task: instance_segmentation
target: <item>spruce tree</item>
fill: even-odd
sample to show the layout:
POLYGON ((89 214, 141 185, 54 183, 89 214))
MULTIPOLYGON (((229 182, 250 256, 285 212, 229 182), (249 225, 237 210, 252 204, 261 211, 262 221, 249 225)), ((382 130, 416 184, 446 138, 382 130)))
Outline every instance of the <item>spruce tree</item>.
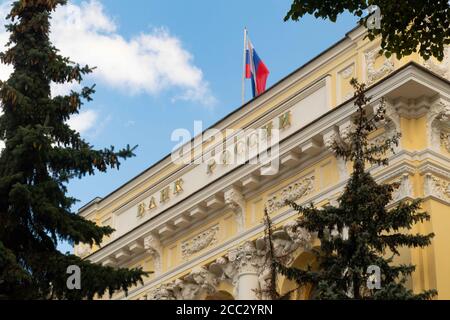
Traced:
POLYGON ((393 199, 392 194, 400 186, 396 183, 388 184, 378 184, 366 169, 367 165, 388 166, 387 153, 393 151, 400 138, 398 133, 377 143, 370 142, 370 134, 384 123, 386 110, 384 102, 371 114, 366 110, 371 98, 365 95, 365 86, 354 79, 351 82, 355 89, 355 105, 357 109, 352 128, 342 139, 335 139, 332 148, 336 155, 353 164, 353 171, 344 191, 338 200, 338 205, 317 208, 313 205, 301 206, 293 202, 287 203, 299 212, 297 227, 305 229, 316 235, 320 241, 320 249, 314 251, 319 267, 315 271, 310 267, 304 270, 293 267, 288 267, 279 261, 274 261, 275 269, 300 286, 313 285, 317 299, 431 299, 437 292, 433 290, 425 291, 418 294, 407 288, 406 281, 415 269, 414 265, 394 264, 394 257, 399 255, 399 248, 425 247, 430 244, 433 234, 413 234, 411 230, 414 224, 429 220, 429 215, 421 210, 421 200, 403 201, 390 210, 386 209, 393 199), (381 288, 366 285, 376 280, 370 266, 377 266, 381 272, 381 288))
POLYGON ((67 195, 67 184, 70 179, 105 171, 109 168, 119 168, 120 161, 135 155, 129 146, 116 152, 113 147, 98 151, 67 125, 67 120, 80 111, 84 101, 90 101, 95 87, 85 87, 79 92, 72 91, 69 95, 51 97, 51 82, 62 84, 74 81, 80 83, 84 76, 93 71, 89 66, 81 66, 60 55, 49 39, 51 14, 57 6, 66 4, 66 0, 21 0, 14 2, 8 18, 12 22, 6 27, 11 36, 6 51, 0 55, 1 62, 14 66, 14 71, 8 80, 0 83, 0 96, 3 113, 0 119, 0 140, 5 141, 5 147, 0 156, 0 299, 88 299, 128 288, 141 282, 146 273, 139 269, 115 269, 94 264, 70 254, 60 253, 57 249, 58 241, 67 241, 73 244, 83 243, 100 245, 104 237, 115 231, 109 227, 100 227, 71 211, 76 200, 67 195), (72 265, 81 267, 81 290, 69 290, 66 284, 68 276, 67 268, 72 265))

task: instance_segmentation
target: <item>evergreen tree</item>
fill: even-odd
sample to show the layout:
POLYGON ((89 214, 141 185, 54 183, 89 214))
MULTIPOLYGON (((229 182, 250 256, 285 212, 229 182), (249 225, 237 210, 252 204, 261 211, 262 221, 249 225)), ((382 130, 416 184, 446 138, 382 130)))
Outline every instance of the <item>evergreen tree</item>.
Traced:
POLYGON ((7 50, 0 55, 1 61, 14 67, 14 71, 8 80, 0 83, 0 96, 3 113, 0 119, 0 140, 5 141, 5 147, 0 156, 0 298, 9 299, 89 299, 119 290, 123 290, 142 281, 142 277, 148 274, 139 269, 117 269, 96 265, 72 255, 60 253, 57 249, 58 241, 67 241, 73 244, 83 243, 100 245, 103 238, 114 231, 109 227, 100 227, 72 212, 71 209, 76 200, 67 196, 67 184, 70 179, 94 174, 97 170, 104 173, 108 168, 119 168, 120 160, 134 156, 133 148, 128 147, 116 152, 113 147, 97 151, 66 123, 71 116, 78 113, 84 101, 90 101, 95 87, 85 87, 80 93, 72 91, 69 95, 51 97, 51 82, 62 84, 74 81, 80 83, 83 77, 93 71, 87 66, 81 66, 60 55, 49 39, 51 14, 58 5, 65 5, 67 0, 22 0, 14 2, 8 18, 12 21, 7 27, 10 37, 7 50), (75 264, 81 268, 81 290, 69 290, 66 284, 68 276, 67 267, 75 264))
POLYGON ((355 89, 355 104, 357 111, 352 128, 342 139, 335 139, 332 148, 337 156, 353 163, 353 171, 344 191, 338 200, 338 206, 327 206, 323 208, 315 208, 312 204, 308 206, 301 206, 295 203, 287 203, 299 212, 297 227, 303 228, 317 235, 320 241, 320 250, 314 250, 319 267, 316 271, 309 267, 305 270, 285 266, 281 261, 273 261, 277 271, 294 281, 300 286, 313 285, 318 299, 431 299, 436 293, 433 289, 416 294, 406 287, 406 280, 416 268, 412 265, 397 265, 393 263, 394 257, 399 255, 399 247, 425 247, 430 244, 433 234, 424 235, 408 232, 414 224, 430 219, 429 214, 420 210, 422 200, 404 201, 388 211, 387 206, 392 200, 392 194, 399 184, 378 184, 364 167, 368 164, 377 165, 387 165, 389 160, 384 156, 396 146, 401 135, 398 134, 379 143, 371 143, 369 137, 385 120, 385 108, 383 102, 372 115, 367 113, 366 108, 371 99, 365 95, 365 86, 353 79, 352 84, 355 89), (368 287, 367 283, 373 283, 374 279, 370 266, 378 266, 381 272, 381 288, 368 287))
POLYGON ((335 23, 342 13, 348 12, 360 18, 359 24, 369 27, 367 37, 372 41, 381 37, 381 52, 388 56, 395 55, 399 59, 416 52, 427 61, 432 56, 441 61, 446 57, 446 46, 450 44, 450 5, 449 1, 429 0, 345 0, 338 1, 332 0, 292 0, 292 4, 284 20, 291 20, 296 21, 300 20, 306 15, 312 15, 316 18, 327 19, 335 23), (364 16, 365 12, 372 13, 364 16))

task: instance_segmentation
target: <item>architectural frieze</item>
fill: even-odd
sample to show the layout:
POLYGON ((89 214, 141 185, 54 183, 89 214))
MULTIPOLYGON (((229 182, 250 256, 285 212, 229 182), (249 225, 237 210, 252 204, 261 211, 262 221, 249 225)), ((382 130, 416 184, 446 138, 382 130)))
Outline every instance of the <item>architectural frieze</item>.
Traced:
MULTIPOLYGON (((241 226, 245 226, 245 199, 248 195, 249 189, 245 189, 245 198, 242 193, 244 180, 252 174, 256 177, 252 182, 252 193, 260 192, 261 188, 267 188, 268 181, 260 178, 260 167, 244 166, 219 179, 220 181, 208 184, 207 187, 174 207, 166 210, 163 215, 156 216, 141 227, 134 229, 116 242, 87 258, 100 262, 116 257, 118 250, 128 250, 136 241, 144 244, 143 237, 150 232, 163 242, 158 245, 147 245, 142 254, 154 256, 156 261, 162 257, 162 246, 173 234, 177 237, 189 232, 191 226, 201 226, 206 216, 199 218, 190 215, 194 208, 202 207, 212 220, 214 214, 219 214, 227 208, 232 210, 237 222, 241 221, 241 226), (187 217, 183 222, 183 227, 178 226, 178 220, 180 216, 187 217), (231 187, 236 187, 232 192, 226 193, 231 187), (220 200, 208 201, 212 198, 220 200)), ((293 150, 298 155, 296 165, 283 168, 282 175, 288 178, 289 172, 298 173, 306 162, 311 163, 317 161, 319 152, 321 157, 328 154, 326 149, 328 145, 325 133, 333 130, 339 134, 344 133, 353 109, 351 103, 325 116, 309 126, 284 140, 280 146, 280 155, 282 159, 293 150)), ((432 151, 425 149, 417 152, 400 151, 391 158, 391 164, 389 168, 375 168, 374 173, 378 178, 381 171, 383 176, 391 173, 390 180, 382 180, 399 182, 401 187, 394 195, 394 202, 410 197, 412 193, 411 183, 414 174, 423 174, 422 170, 415 167, 413 171, 399 164, 404 161, 420 161, 427 158, 434 157, 438 161, 445 163, 445 159, 441 154, 438 158, 437 150, 432 151)), ((242 227, 238 227, 241 233, 223 243, 207 246, 197 251, 198 255, 188 261, 183 257, 183 262, 166 270, 160 269, 148 284, 152 286, 173 277, 205 259, 224 250, 231 250, 240 237, 244 239, 263 231, 263 225, 251 225, 248 232, 242 227)), ((345 186, 345 181, 341 180, 333 186, 327 186, 308 196, 300 197, 300 203, 305 199, 317 203, 334 195, 345 186)), ((239 279, 236 264, 238 260, 230 261, 229 256, 225 255, 222 262, 225 278, 232 282, 239 279)), ((434 109, 429 108, 430 112, 437 112, 434 117, 428 118, 433 125, 445 123, 447 109, 440 106, 434 109)), ((431 180, 436 185, 432 192, 448 203, 447 194, 448 185, 431 180)), ((397 100, 393 100, 393 112, 388 116, 387 127, 397 126, 397 100)), ((191 290, 193 286, 192 279, 186 282, 182 295, 189 297, 196 290, 191 290)), ((290 248, 288 244, 283 243, 281 237, 277 242, 278 250, 289 252, 290 248)), ((285 208, 276 218, 280 215, 284 219, 296 214, 289 208, 285 208)), ((195 247, 202 247, 202 243, 198 241, 197 245, 186 246, 186 251, 195 252, 195 247)), ((175 292, 180 295, 181 286, 179 282, 176 287, 162 290, 175 292)), ((114 266, 124 266, 130 260, 116 260, 114 266)), ((343 176, 346 170, 345 162, 341 162, 340 172, 339 176, 343 176)), ((144 290, 149 290, 148 286, 135 290, 133 295, 144 290)), ((183 189, 189 188, 190 180, 184 178, 185 182, 183 189)), ((438 136, 439 145, 443 141, 441 129, 438 136)), ((445 181, 442 174, 434 174, 437 178, 445 181)), ((264 269, 260 269, 259 275, 264 278, 264 269)), ((281 192, 276 194, 279 201, 282 197, 281 192)), ((300 189, 293 187, 290 192, 300 189)), ((195 295, 203 295, 200 290, 195 295)), ((183 197, 185 193, 180 193, 179 198, 183 197)), ((253 262, 254 267, 260 265, 257 263, 253 262)), ((394 87, 391 83, 385 87, 394 87)), ((256 241, 253 245, 258 249, 256 241)), ((203 210, 196 210, 198 214, 203 210)), ((208 265, 207 271, 211 272, 208 265)), ((84 254, 89 251, 88 247, 84 254)), ((406 104, 404 108, 410 107, 406 104)))
POLYGON ((432 196, 440 200, 450 204, 450 180, 433 174, 434 173, 426 173, 424 177, 424 190, 425 196, 432 196))
POLYGON ((315 176, 309 176, 284 188, 280 193, 275 195, 268 199, 265 207, 268 213, 271 214, 281 208, 286 206, 286 202, 294 202, 305 197, 310 194, 314 191, 315 183, 315 176))
POLYGON ((443 132, 445 131, 441 132, 441 143, 443 147, 444 147, 446 151, 450 153, 450 132, 443 132))
POLYGON ((366 69, 367 75, 367 85, 371 85, 395 70, 395 67, 393 62, 392 57, 388 58, 383 57, 384 60, 382 65, 378 69, 375 65, 377 58, 382 55, 378 52, 381 50, 377 47, 369 50, 365 52, 366 69))
POLYGON ((217 242, 217 237, 219 230, 219 225, 214 225, 214 226, 198 234, 189 240, 185 241, 181 244, 181 249, 182 257, 185 261, 195 254, 207 248, 216 244, 217 242))
MULTIPOLYGON (((238 297, 249 293, 248 282, 247 276, 253 276, 254 283, 257 283, 257 289, 259 289, 262 293, 267 286, 270 273, 268 259, 268 244, 267 239, 263 237, 253 241, 247 241, 238 246, 227 253, 208 266, 195 267, 187 276, 159 286, 152 289, 145 295, 146 299, 155 300, 190 300, 197 299, 201 296, 216 293, 220 281, 226 281, 231 283, 235 289, 234 295, 238 297)), ((313 237, 310 233, 303 229, 297 227, 295 221, 286 224, 280 229, 275 231, 273 235, 273 241, 274 255, 279 258, 292 261, 293 257, 292 255, 297 249, 302 248, 309 251, 313 237)), ((249 288, 252 290, 256 288, 249 288)))
POLYGON ((405 173, 392 182, 398 184, 398 188, 396 188, 392 194, 392 199, 391 204, 403 200, 407 198, 412 199, 413 197, 413 187, 411 181, 410 176, 408 173, 405 173))
POLYGON ((450 64, 449 47, 447 44, 445 47, 445 52, 444 59, 443 61, 438 63, 432 58, 429 59, 425 61, 423 65, 430 71, 446 79, 450 80, 450 64))
MULTIPOLYGON (((434 102, 431 106, 429 111, 427 115, 427 130, 429 147, 438 152, 443 142, 443 135, 445 136, 450 128, 450 102, 446 100, 441 98, 434 102)), ((445 144, 445 138, 444 141, 445 144)))

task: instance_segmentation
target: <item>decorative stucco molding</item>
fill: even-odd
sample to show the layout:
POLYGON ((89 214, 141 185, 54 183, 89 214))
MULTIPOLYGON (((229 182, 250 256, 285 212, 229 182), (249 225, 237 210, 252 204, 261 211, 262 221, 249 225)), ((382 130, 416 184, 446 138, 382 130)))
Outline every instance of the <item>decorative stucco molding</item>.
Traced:
MULTIPOLYGON (((401 132, 400 116, 399 112, 395 107, 390 101, 386 101, 385 100, 384 105, 386 112, 385 118, 384 125, 385 132, 387 137, 391 137, 397 133, 401 132)), ((401 139, 400 139, 398 148, 396 149, 400 149, 401 145, 401 139)))
POLYGON ((154 264, 155 274, 158 275, 162 272, 162 246, 160 242, 160 240, 158 236, 152 234, 144 238, 144 248, 151 257, 153 260, 154 264))
MULTIPOLYGON (((242 280, 242 276, 248 274, 252 275, 257 279, 258 287, 262 293, 266 289, 270 275, 270 264, 268 260, 268 243, 267 238, 262 237, 254 241, 247 241, 227 253, 208 266, 196 267, 186 276, 171 282, 163 284, 153 289, 146 295, 147 299, 154 300, 192 300, 197 299, 203 295, 216 293, 220 281, 225 281, 231 283, 234 287, 234 293, 235 297, 239 297, 239 290, 248 290, 248 288, 242 288, 247 284, 242 280)), ((280 259, 289 263, 294 259, 293 254, 298 248, 302 247, 308 250, 312 241, 312 235, 302 228, 298 228, 295 221, 283 225, 282 229, 276 230, 273 234, 273 241, 274 255, 280 259)))
POLYGON ((147 300, 195 300, 204 294, 211 294, 217 291, 218 278, 204 267, 195 267, 188 275, 182 279, 178 279, 170 283, 165 283, 147 293, 147 300))
POLYGON ((442 141, 442 132, 446 132, 446 129, 450 128, 450 102, 441 98, 434 102, 431 106, 427 116, 427 128, 428 142, 431 149, 435 151, 439 151, 442 141))
POLYGON ((346 68, 339 73, 341 74, 343 79, 348 79, 353 75, 354 71, 354 63, 353 63, 346 68))
POLYGON ((296 201, 310 194, 314 191, 315 181, 315 176, 310 176, 303 179, 299 182, 297 182, 286 187, 282 190, 280 194, 275 195, 268 199, 265 207, 268 213, 270 214, 281 208, 286 206, 286 202, 289 201, 291 202, 296 201))
MULTIPOLYGON (((385 110, 385 115, 384 120, 378 123, 378 127, 384 129, 384 132, 374 137, 370 142, 375 145, 382 145, 386 140, 394 138, 401 131, 399 109, 390 101, 385 100, 383 103, 381 100, 373 105, 374 113, 378 112, 380 107, 384 106, 385 110)), ((398 139, 398 145, 392 146, 394 153, 400 152, 401 148, 401 139, 398 139)), ((391 156, 392 152, 388 150, 387 156, 391 156)))
POLYGON ((379 52, 379 48, 377 46, 376 48, 369 50, 365 52, 365 56, 367 76, 367 84, 370 85, 374 83, 390 73, 394 71, 395 67, 392 58, 384 58, 383 64, 378 68, 375 67, 375 63, 377 58, 381 56, 379 52))
POLYGON ((245 200, 243 195, 239 189, 232 187, 224 192, 224 196, 225 204, 229 206, 229 207, 234 213, 237 225, 238 232, 242 232, 245 227, 245 200))
POLYGON ((444 59, 442 62, 438 62, 434 60, 431 58, 425 61, 424 61, 423 65, 430 71, 444 78, 449 79, 450 79, 450 63, 449 50, 449 46, 445 46, 445 54, 444 59))
POLYGON ((185 260, 189 259, 192 255, 197 253, 208 247, 215 245, 217 242, 217 235, 219 231, 219 225, 216 225, 204 231, 190 239, 186 241, 181 244, 181 250, 183 259, 185 260))
POLYGON ((450 132, 443 132, 445 131, 441 132, 441 144, 445 149, 446 151, 450 153, 450 132))
POLYGON ((229 261, 234 264, 234 266, 238 273, 257 272, 264 262, 261 258, 264 254, 259 250, 253 241, 248 241, 243 244, 235 249, 230 251, 227 256, 229 261))
POLYGON ((399 187, 395 190, 394 191, 392 195, 392 199, 391 203, 394 203, 402 200, 406 198, 413 198, 413 187, 410 180, 410 176, 407 172, 399 178, 394 181, 394 183, 398 183, 399 187))
POLYGON ((425 196, 432 196, 437 198, 450 204, 450 183, 448 180, 439 177, 431 173, 426 173, 424 179, 424 190, 425 196))
MULTIPOLYGON (((263 237, 253 241, 248 241, 232 250, 224 257, 220 258, 214 263, 210 265, 209 270, 215 274, 223 281, 230 281, 234 286, 235 290, 234 295, 239 296, 240 285, 243 285, 239 281, 240 276, 244 274, 252 274, 258 277, 260 291, 264 293, 270 273, 270 265, 268 257, 268 243, 267 238, 263 237)), ((301 228, 297 227, 297 223, 294 221, 284 225, 282 229, 274 231, 272 242, 274 251, 273 255, 289 264, 294 259, 293 254, 297 249, 301 247, 309 249, 313 237, 310 233, 301 228)))
POLYGON ((324 134, 323 133, 323 138, 324 146, 331 151, 333 151, 332 148, 334 144, 337 140, 339 137, 339 133, 337 129, 335 128, 331 128, 333 129, 329 131, 324 134))
MULTIPOLYGON (((332 148, 335 142, 338 143, 341 141, 340 133, 338 129, 336 127, 329 131, 323 135, 323 139, 325 147, 332 152, 334 152, 333 148, 332 148)), ((349 176, 347 165, 347 162, 341 157, 336 157, 337 169, 338 169, 339 177, 341 181, 346 180, 349 176)))
POLYGON ((158 287, 154 289, 147 294, 147 299, 150 300, 176 300, 175 294, 174 291, 174 285, 172 284, 163 284, 158 287))

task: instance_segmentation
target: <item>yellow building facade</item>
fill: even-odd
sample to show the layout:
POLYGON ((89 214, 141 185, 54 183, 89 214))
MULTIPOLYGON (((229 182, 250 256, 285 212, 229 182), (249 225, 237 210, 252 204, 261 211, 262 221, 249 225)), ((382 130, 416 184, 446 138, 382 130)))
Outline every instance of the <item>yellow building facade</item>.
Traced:
MULTIPOLYGON (((351 166, 333 156, 329 142, 348 131, 355 110, 350 79, 354 77, 368 85, 367 94, 373 97, 371 108, 376 108, 382 98, 386 100, 387 116, 385 127, 373 134, 374 141, 397 132, 402 132, 401 142, 395 153, 391 154, 389 167, 371 167, 371 172, 378 182, 400 182, 400 188, 395 192, 392 207, 400 201, 419 197, 424 199, 423 207, 431 216, 431 221, 414 226, 413 232, 436 233, 431 246, 424 249, 403 249, 398 262, 413 263, 418 267, 407 284, 415 291, 434 288, 438 290, 438 299, 450 299, 450 65, 448 55, 443 62, 425 61, 415 54, 401 60, 379 56, 379 43, 364 39, 365 29, 360 27, 351 31, 339 42, 276 84, 263 94, 216 123, 213 130, 208 130, 104 198, 97 198, 80 209, 80 215, 103 226, 111 226, 116 230, 110 238, 104 240, 101 248, 79 245, 75 247, 75 254, 96 263, 118 267, 142 267, 155 272, 145 280, 145 284, 130 289, 127 297, 124 293, 115 294, 114 299, 265 299, 257 293, 266 286, 267 272, 264 262, 265 250, 263 214, 266 208, 277 229, 274 240, 276 254, 289 255, 289 264, 301 267, 314 263, 311 249, 319 245, 313 234, 291 228, 298 213, 282 204, 287 198, 301 204, 313 203, 317 206, 335 202, 342 192, 350 173, 351 166), (262 136, 266 139, 276 135, 277 141, 276 151, 261 158, 260 149, 252 155, 252 147, 262 136), (242 153, 249 157, 246 161, 232 161, 242 153)), ((282 277, 277 285, 283 294, 296 286, 282 277)), ((304 287, 292 296, 297 299, 308 299, 311 293, 304 287)))

